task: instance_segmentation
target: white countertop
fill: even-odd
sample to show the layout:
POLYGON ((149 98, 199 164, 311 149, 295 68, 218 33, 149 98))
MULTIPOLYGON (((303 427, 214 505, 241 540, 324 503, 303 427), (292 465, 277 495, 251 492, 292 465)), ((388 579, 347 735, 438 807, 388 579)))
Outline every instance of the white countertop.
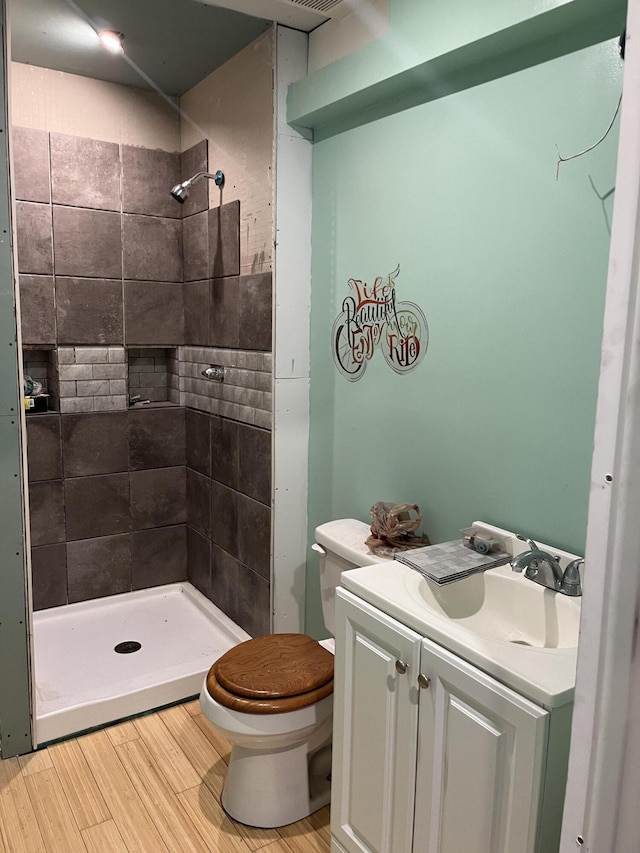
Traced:
MULTIPOLYGON (((540 648, 492 639, 471 631, 421 602, 420 584, 428 583, 421 574, 398 562, 388 562, 346 571, 342 575, 340 585, 417 632, 438 643, 529 699, 548 708, 561 706, 573 700, 577 654, 577 646, 540 648)), ((523 576, 512 573, 509 566, 502 566, 486 573, 506 573, 513 575, 515 582, 537 586, 523 576)), ((576 618, 579 618, 579 599, 561 603, 575 610, 576 618)), ((560 594, 539 588, 539 595, 554 596, 560 594)))

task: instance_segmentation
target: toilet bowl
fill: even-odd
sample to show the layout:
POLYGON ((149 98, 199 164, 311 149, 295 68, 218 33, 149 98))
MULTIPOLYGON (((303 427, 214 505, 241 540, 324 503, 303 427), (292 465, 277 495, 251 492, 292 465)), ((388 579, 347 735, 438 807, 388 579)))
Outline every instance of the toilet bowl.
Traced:
MULTIPOLYGON (((222 805, 230 816, 244 824, 266 828, 282 826, 304 818, 329 802, 333 697, 333 639, 317 642, 304 634, 274 634, 249 640, 233 648, 214 663, 205 679, 200 698, 203 713, 233 745, 222 795, 222 805)), ((390 559, 373 555, 364 543, 370 531, 367 525, 354 519, 341 519, 316 527, 314 548, 318 553, 323 614, 326 628, 333 634, 334 626, 335 593, 342 571, 390 559)))

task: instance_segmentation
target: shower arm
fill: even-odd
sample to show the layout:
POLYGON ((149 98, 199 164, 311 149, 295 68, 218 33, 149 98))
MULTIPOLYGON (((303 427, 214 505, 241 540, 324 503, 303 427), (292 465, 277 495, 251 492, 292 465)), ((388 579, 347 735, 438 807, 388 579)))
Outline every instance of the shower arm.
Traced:
POLYGON ((175 186, 171 189, 171 196, 182 205, 188 196, 190 188, 198 180, 203 177, 212 179, 218 187, 223 188, 225 177, 222 171, 219 170, 214 174, 203 171, 199 172, 186 180, 175 186))
POLYGON ((198 180, 203 177, 213 179, 216 185, 222 188, 224 184, 225 178, 224 173, 219 170, 214 174, 202 171, 197 173, 183 183, 190 185, 191 186, 198 180))

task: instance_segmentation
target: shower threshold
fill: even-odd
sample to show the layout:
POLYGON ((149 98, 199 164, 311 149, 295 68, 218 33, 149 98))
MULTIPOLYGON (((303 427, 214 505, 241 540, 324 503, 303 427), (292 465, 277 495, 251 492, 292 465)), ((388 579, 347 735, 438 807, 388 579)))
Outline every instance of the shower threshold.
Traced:
POLYGON ((35 702, 36 734, 38 745, 157 708, 199 694, 204 676, 214 661, 232 647, 250 637, 187 581, 34 612, 33 619, 35 671, 35 702))

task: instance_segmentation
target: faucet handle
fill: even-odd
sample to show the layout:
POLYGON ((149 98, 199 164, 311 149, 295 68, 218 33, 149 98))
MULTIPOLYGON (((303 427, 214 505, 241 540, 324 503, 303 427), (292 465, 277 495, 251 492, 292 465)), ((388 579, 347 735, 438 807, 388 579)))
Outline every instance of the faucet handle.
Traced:
POLYGON ((572 596, 580 596, 582 591, 581 588, 581 582, 579 569, 581 565, 584 565, 584 558, 578 558, 569 563, 564 570, 561 586, 561 591, 566 594, 572 596))

